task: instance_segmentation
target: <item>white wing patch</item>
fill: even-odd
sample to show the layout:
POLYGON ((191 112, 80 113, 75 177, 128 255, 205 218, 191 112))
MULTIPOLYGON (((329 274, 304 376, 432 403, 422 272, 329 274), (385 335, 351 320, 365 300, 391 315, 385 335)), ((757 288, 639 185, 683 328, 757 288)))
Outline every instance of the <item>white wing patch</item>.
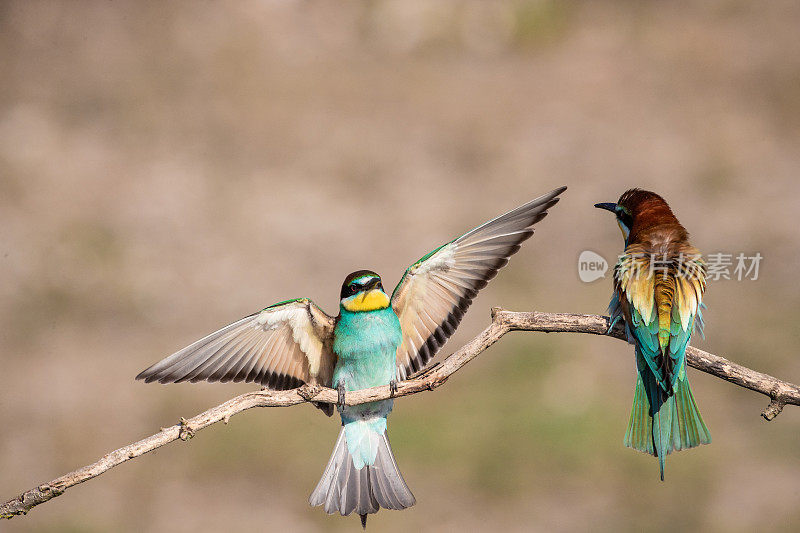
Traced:
POLYGON ((265 331, 269 331, 284 327, 288 324, 291 330, 292 337, 308 360, 310 377, 317 378, 320 370, 323 345, 305 307, 291 307, 278 310, 265 309, 257 315, 256 323, 265 331))
POLYGON ((450 243, 439 250, 425 261, 414 266, 410 270, 410 275, 420 275, 424 276, 434 271, 446 271, 455 266, 455 259, 454 255, 456 246, 454 243, 450 243))

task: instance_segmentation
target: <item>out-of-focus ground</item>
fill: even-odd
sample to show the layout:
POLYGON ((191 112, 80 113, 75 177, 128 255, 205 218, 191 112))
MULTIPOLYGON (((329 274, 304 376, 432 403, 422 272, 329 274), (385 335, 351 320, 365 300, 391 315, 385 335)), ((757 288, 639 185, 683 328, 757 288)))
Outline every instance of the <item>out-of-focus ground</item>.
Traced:
MULTIPOLYGON (((712 281, 707 293, 707 339, 694 344, 765 372, 800 382, 800 284, 795 280, 800 259, 800 4, 794 1, 608 2, 398 0, 365 2, 2 2, 0 15, 0 499, 5 499, 253 387, 249 385, 145 385, 132 379, 142 368, 234 319, 286 298, 306 295, 334 314, 341 280, 355 268, 375 268, 390 287, 412 261, 466 229, 563 183, 571 187, 532 239, 479 297, 445 352, 449 353, 487 325, 490 307, 602 313, 610 296, 610 280, 579 282, 577 254, 589 248, 613 260, 623 244, 610 214, 591 208, 594 202, 615 200, 629 185, 656 189, 668 199, 702 251, 763 254, 758 281, 712 281)), ((791 407, 770 424, 758 416, 767 399, 691 369, 693 389, 714 439, 713 445, 669 456, 664 484, 655 459, 621 447, 634 388, 633 352, 619 341, 583 335, 516 334, 506 337, 435 392, 398 400, 389 424, 393 448, 419 504, 403 513, 383 511, 369 520, 374 531, 793 530, 800 528, 800 410, 791 407)), ((356 531, 358 518, 329 517, 306 503, 332 448, 339 424, 309 406, 252 411, 120 467, 10 522, 0 524, 8 532, 356 531)))

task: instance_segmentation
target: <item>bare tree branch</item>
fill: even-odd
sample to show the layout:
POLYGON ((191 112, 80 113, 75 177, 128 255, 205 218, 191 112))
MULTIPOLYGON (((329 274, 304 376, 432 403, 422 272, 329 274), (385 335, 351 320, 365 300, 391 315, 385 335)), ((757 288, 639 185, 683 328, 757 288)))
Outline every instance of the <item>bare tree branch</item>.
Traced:
MULTIPOLYGON (((305 386, 286 391, 255 391, 240 395, 187 420, 182 418, 180 422, 146 438, 108 453, 97 461, 25 492, 18 497, 0 505, 0 518, 9 518, 25 514, 34 507, 62 494, 68 488, 98 476, 115 466, 177 440, 188 440, 198 431, 220 421, 227 422, 233 415, 255 407, 286 407, 310 401, 329 403, 337 403, 337 392, 329 388, 305 386)), ((514 312, 492 308, 492 323, 477 336, 443 361, 414 378, 398 383, 396 392, 392 395, 389 386, 384 386, 346 393, 346 404, 353 405, 413 394, 440 386, 453 374, 510 331, 568 332, 604 335, 625 340, 625 335, 620 324, 609 332, 609 318, 604 316, 562 313, 514 312)), ((687 350, 687 361, 690 366, 730 382, 768 396, 771 401, 761 414, 767 420, 773 420, 787 404, 800 405, 800 387, 742 366, 721 357, 690 346, 687 350)))

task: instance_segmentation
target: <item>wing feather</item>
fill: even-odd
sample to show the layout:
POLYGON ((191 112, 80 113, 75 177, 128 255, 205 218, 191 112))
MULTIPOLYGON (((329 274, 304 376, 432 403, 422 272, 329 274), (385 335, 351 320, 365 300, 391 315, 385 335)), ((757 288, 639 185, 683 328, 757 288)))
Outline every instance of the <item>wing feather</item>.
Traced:
POLYGON ((259 334, 257 330, 253 330, 229 359, 225 365, 219 368, 216 372, 220 382, 228 382, 234 380, 242 368, 249 363, 256 351, 256 346, 263 340, 263 336, 259 334))
POLYGON ((252 350, 251 350, 249 358, 243 360, 244 362, 232 378, 232 381, 238 383, 243 381, 250 375, 258 360, 260 353, 265 347, 269 339, 263 336, 262 336, 252 350))
POLYGON ((229 382, 256 382, 277 390, 296 387, 303 383, 318 383, 330 386, 335 358, 331 349, 334 320, 308 299, 297 299, 273 305, 222 328, 153 365, 139 374, 136 379, 163 383, 191 381, 229 382))
POLYGON ((519 250, 521 243, 533 234, 532 226, 546 216, 547 210, 558 202, 558 197, 567 187, 563 187, 553 191, 484 224, 453 241, 432 251, 407 269, 392 296, 392 306, 399 317, 403 334, 403 340, 397 351, 397 379, 404 379, 423 368, 453 333, 476 295, 497 273, 508 262, 508 258, 519 250))

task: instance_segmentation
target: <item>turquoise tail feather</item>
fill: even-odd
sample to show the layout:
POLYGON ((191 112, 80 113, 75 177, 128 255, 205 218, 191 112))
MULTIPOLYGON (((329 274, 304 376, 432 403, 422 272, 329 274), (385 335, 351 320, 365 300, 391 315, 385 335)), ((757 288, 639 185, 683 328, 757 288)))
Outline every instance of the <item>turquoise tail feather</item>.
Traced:
POLYGON ((653 435, 652 431, 653 419, 650 413, 650 405, 641 376, 639 374, 636 384, 633 405, 629 422, 624 441, 624 446, 652 455, 656 455, 653 446, 653 435))
POLYGON ((673 451, 679 451, 711 442, 710 434, 701 416, 685 375, 676 381, 672 394, 668 394, 658 385, 654 376, 645 368, 640 371, 637 381, 631 415, 624 441, 624 445, 645 453, 657 456, 659 460, 661 480, 663 481, 666 456, 673 451))
POLYGON ((673 421, 673 441, 672 448, 677 451, 711 443, 710 433, 701 416, 690 387, 688 380, 684 375, 683 379, 679 379, 675 387, 675 392, 672 398, 676 415, 673 421))
POLYGON ((631 415, 623 445, 658 457, 660 469, 661 479, 664 480, 665 457, 671 451, 674 403, 672 396, 668 398, 649 369, 642 369, 638 375, 631 415))
POLYGON ((666 455, 671 452, 672 438, 672 424, 674 417, 674 396, 667 396, 660 387, 649 396, 652 398, 657 397, 655 401, 651 400, 651 407, 653 411, 653 440, 655 449, 659 460, 660 472, 660 479, 664 481, 664 474, 666 455))

